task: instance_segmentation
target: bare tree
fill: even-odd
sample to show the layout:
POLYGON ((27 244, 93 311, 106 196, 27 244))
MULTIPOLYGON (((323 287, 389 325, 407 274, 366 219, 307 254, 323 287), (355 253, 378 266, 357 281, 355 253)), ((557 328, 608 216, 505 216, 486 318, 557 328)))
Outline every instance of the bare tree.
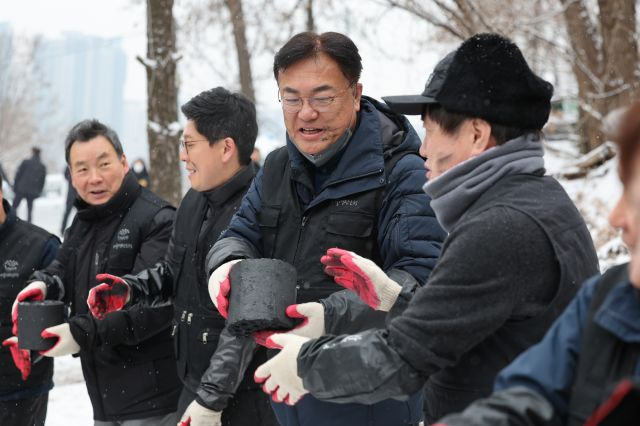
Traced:
POLYGON ((635 4, 634 0, 598 0, 597 4, 589 0, 537 0, 531 1, 515 0, 508 2, 493 0, 434 0, 428 3, 417 0, 380 0, 379 3, 403 10, 427 22, 438 30, 437 37, 461 40, 480 32, 496 32, 516 40, 522 47, 537 72, 552 70, 555 75, 564 62, 570 67, 577 89, 580 116, 578 127, 583 153, 603 144, 601 128, 603 119, 609 111, 627 103, 636 96, 638 84, 638 54, 635 4))
POLYGON ((253 102, 255 102, 255 94, 251 69, 250 54, 246 36, 245 21, 242 4, 242 0, 224 0, 226 6, 229 10, 237 57, 241 92, 253 102))
POLYGON ((179 146, 178 139, 181 127, 178 122, 177 109, 177 99, 176 64, 179 59, 176 53, 176 42, 173 13, 173 0, 147 0, 147 58, 136 58, 145 66, 147 78, 147 107, 148 119, 147 128, 150 156, 150 169, 151 185, 158 194, 175 205, 179 204, 181 197, 181 181, 179 165, 179 146))
POLYGON ((564 6, 564 14, 567 26, 567 31, 572 49, 571 64, 577 81, 580 112, 581 135, 583 136, 583 150, 591 150, 604 142, 602 131, 602 121, 609 112, 621 106, 626 105, 636 96, 638 89, 638 53, 635 2, 628 0, 598 0, 599 12, 595 20, 591 15, 584 0, 560 0, 564 6))
POLYGON ((5 169, 9 174, 13 171, 16 159, 26 154, 31 146, 41 141, 44 133, 40 121, 45 111, 41 106, 44 102, 43 78, 37 66, 36 57, 39 51, 40 39, 15 36, 8 32, 2 32, 0 36, 0 159, 4 163, 5 169))

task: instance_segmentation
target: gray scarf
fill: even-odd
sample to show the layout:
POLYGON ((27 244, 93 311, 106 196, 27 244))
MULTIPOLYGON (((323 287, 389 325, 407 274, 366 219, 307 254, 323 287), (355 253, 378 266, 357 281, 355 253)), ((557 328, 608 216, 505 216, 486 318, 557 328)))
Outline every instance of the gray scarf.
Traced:
POLYGON ((431 205, 439 222, 448 233, 468 208, 488 189, 505 176, 517 174, 529 174, 544 168, 542 139, 538 133, 529 133, 486 151, 481 154, 455 166, 440 176, 424 184, 423 189, 432 199, 431 205))

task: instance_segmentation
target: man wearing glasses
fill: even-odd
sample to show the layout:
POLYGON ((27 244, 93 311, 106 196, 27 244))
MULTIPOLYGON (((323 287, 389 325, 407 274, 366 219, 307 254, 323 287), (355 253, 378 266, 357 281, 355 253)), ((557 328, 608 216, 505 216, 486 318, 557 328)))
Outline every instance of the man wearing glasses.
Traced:
POLYGON ((253 380, 253 374, 257 365, 266 360, 266 349, 259 348, 252 338, 238 338, 231 335, 224 329, 225 321, 218 313, 208 296, 205 257, 220 234, 227 226, 254 177, 255 168, 250 160, 258 130, 254 104, 242 95, 219 87, 201 93, 182 106, 182 111, 187 119, 181 142, 180 158, 185 164, 191 186, 181 203, 177 212, 174 229, 164 261, 135 275, 112 277, 111 281, 95 288, 90 295, 88 302, 94 315, 100 317, 109 311, 123 307, 117 300, 117 295, 144 297, 154 306, 172 298, 174 306, 174 318, 172 330, 175 341, 178 375, 183 385, 177 409, 181 425, 200 426, 212 425, 221 415, 222 425, 277 425, 267 397, 253 380))
MULTIPOLYGON (((404 284, 402 299, 425 281, 436 263, 445 234, 437 222, 422 187, 426 180, 418 150, 421 142, 407 120, 373 99, 362 95, 362 85, 358 82, 362 68, 358 49, 348 37, 337 33, 318 34, 307 32, 296 35, 281 48, 274 59, 274 74, 277 81, 287 135, 286 146, 275 151, 268 156, 227 230, 210 251, 207 266, 212 275, 209 282, 209 291, 223 317, 227 312, 228 275, 234 261, 247 258, 275 258, 289 262, 297 268, 297 305, 287 311, 288 316, 306 319, 295 331, 308 337, 329 333, 337 334, 383 326, 385 316, 373 310, 351 294, 343 292, 323 270, 320 258, 330 247, 341 247, 372 259, 389 274, 404 284)), ((326 403, 308 395, 298 401, 289 400, 274 389, 272 395, 283 403, 271 403, 281 425, 398 425, 417 424, 421 418, 422 399, 420 392, 406 401, 386 400, 374 405, 326 403)), ((265 334, 255 337, 264 343, 265 334)))

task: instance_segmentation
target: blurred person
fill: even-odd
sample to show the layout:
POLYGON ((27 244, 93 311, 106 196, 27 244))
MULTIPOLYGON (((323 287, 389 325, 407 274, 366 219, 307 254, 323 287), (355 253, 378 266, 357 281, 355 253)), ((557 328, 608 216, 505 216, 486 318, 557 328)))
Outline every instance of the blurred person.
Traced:
MULTIPOLYGON (((178 407, 178 417, 181 425, 202 426, 211 424, 221 414, 222 425, 277 425, 267 397, 253 380, 253 373, 257 365, 266 360, 266 349, 257 347, 253 339, 234 337, 225 328, 225 320, 217 312, 208 296, 205 256, 229 222, 254 178, 255 171, 250 158, 258 131, 255 107, 244 95, 218 87, 199 94, 183 105, 181 109, 187 120, 182 136, 180 158, 185 165, 191 186, 178 208, 172 236, 163 261, 135 275, 125 275, 114 285, 133 295, 140 294, 162 293, 159 300, 173 300, 175 310, 173 332, 176 344, 178 373, 183 385, 178 407)), ((113 286, 103 285, 91 291, 89 303, 97 317, 106 314, 112 303, 113 286)), ((157 303, 157 299, 152 299, 149 303, 157 303)))
POLYGON ((425 285, 416 289, 407 302, 399 296, 404 290, 398 281, 358 251, 331 248, 320 260, 335 282, 352 290, 374 309, 393 312, 397 304, 409 305, 382 329, 341 336, 327 336, 314 340, 290 334, 272 336, 268 344, 285 347, 278 355, 256 370, 256 377, 265 383, 266 392, 278 388, 277 397, 289 393, 298 398, 308 392, 324 401, 373 403, 388 398, 404 398, 425 387, 425 421, 431 423, 446 414, 462 409, 474 400, 489 395, 497 373, 525 349, 538 342, 577 291, 581 282, 598 271, 598 259, 586 224, 564 189, 553 177, 545 176, 542 127, 548 119, 553 86, 532 72, 517 45, 498 34, 480 34, 469 38, 437 64, 421 95, 384 97, 385 102, 396 112, 421 116, 426 133, 421 148, 429 181, 424 186, 437 217, 448 234, 440 258, 425 285))
POLYGON ((0 180, 2 180, 6 182, 9 186, 11 188, 13 188, 8 176, 5 172, 2 166, 2 164, 0 164, 0 180))
MULTIPOLYGON (((498 375, 492 396, 478 401, 459 414, 453 414, 444 418, 439 425, 492 425, 496 424, 557 425, 597 425, 615 410, 623 396, 617 384, 627 378, 640 382, 640 287, 640 102, 636 101, 627 111, 623 118, 615 141, 619 148, 619 177, 623 184, 623 193, 609 216, 610 225, 622 231, 622 239, 631 254, 631 261, 611 268, 601 276, 595 276, 586 281, 572 302, 549 330, 542 341, 519 356, 498 375), (604 402, 603 410, 596 410, 604 402)), ((618 417, 618 424, 637 424, 637 398, 633 415, 618 417)))
POLYGON ((46 168, 40 159, 40 149, 37 147, 32 147, 32 156, 28 159, 22 161, 17 170, 14 180, 14 198, 12 207, 16 212, 23 199, 26 199, 28 212, 28 221, 32 222, 33 201, 41 195, 44 186, 46 175, 46 168))
POLYGON ((139 158, 134 161, 132 166, 132 170, 138 181, 141 186, 146 188, 150 188, 150 177, 147 168, 143 159, 139 158))
POLYGON ((64 172, 65 179, 67 182, 67 191, 65 205, 61 227, 60 235, 64 237, 64 232, 66 229, 67 221, 76 200, 77 192, 73 186, 71 178, 71 173, 69 167, 65 167, 64 172))
POLYGON ((262 158, 260 150, 256 147, 252 150, 251 156, 251 160, 258 170, 262 165, 262 158))
MULTIPOLYGON (((209 282, 210 292, 221 313, 226 317, 231 266, 240 259, 265 257, 284 260, 297 268, 297 303, 287 311, 289 316, 304 320, 294 331, 309 337, 383 327, 386 315, 375 311, 348 292, 342 291, 324 271, 318 260, 329 247, 340 246, 372 258, 376 264, 405 286, 408 295, 426 281, 437 260, 445 235, 430 206, 430 198, 420 189, 426 181, 419 152, 419 138, 407 119, 374 99, 362 95, 363 86, 359 81, 362 65, 358 49, 348 36, 332 32, 320 34, 305 32, 293 36, 276 54, 273 67, 287 133, 285 146, 270 153, 229 226, 209 253, 208 270, 213 271, 209 282)), ((272 404, 281 425, 417 425, 422 418, 422 393, 416 388, 408 400, 381 399, 372 404, 340 404, 318 400, 310 395, 300 399, 286 399, 272 389, 275 397, 272 404)), ((268 332, 255 336, 262 342, 268 332)))
POLYGON ((0 337, 4 347, 0 349, 0 424, 4 426, 43 426, 47 411, 48 393, 53 386, 53 359, 45 358, 32 366, 30 360, 31 356, 30 351, 18 349, 17 340, 12 334, 11 305, 19 291, 23 289, 28 278, 33 271, 47 267, 55 257, 60 243, 57 237, 38 227, 19 219, 10 205, 3 197, 2 186, 4 186, 0 178, 0 337))
POLYGON ((129 167, 118 136, 113 130, 96 120, 83 120, 70 129, 65 142, 65 158, 71 173, 72 183, 78 194, 75 205, 77 212, 54 261, 47 267, 31 274, 27 287, 18 294, 11 310, 16 330, 17 302, 28 300, 62 300, 70 313, 67 322, 45 329, 42 336, 58 340, 52 349, 40 352, 47 358, 75 354, 80 357, 83 373, 93 410, 94 426, 175 425, 175 412, 180 391, 170 330, 173 308, 168 304, 152 307, 139 304, 133 299, 131 309, 116 313, 102 320, 93 319, 86 304, 89 289, 112 276, 138 272, 151 266, 163 258, 171 233, 175 209, 167 202, 139 185, 129 167))

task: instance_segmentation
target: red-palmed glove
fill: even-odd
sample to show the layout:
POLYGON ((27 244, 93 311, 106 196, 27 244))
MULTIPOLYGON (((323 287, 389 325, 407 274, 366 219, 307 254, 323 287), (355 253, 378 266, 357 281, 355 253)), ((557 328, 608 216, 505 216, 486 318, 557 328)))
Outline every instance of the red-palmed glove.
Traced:
POLYGON ((325 272, 334 278, 336 283, 356 293, 361 300, 374 309, 387 312, 391 309, 402 289, 400 285, 388 277, 375 263, 352 252, 337 248, 330 248, 320 260, 325 267, 325 272))
POLYGON ((44 351, 40 351, 41 355, 49 357, 56 357, 78 353, 80 351, 80 347, 73 337, 68 323, 63 323, 58 325, 44 329, 41 334, 41 337, 45 339, 52 338, 56 338, 57 341, 53 347, 44 351))
POLYGON ((30 373, 31 369, 31 362, 30 351, 25 349, 19 349, 18 344, 18 339, 15 335, 3 341, 1 344, 9 349, 15 365, 21 373, 23 381, 27 379, 30 373))
POLYGON ((43 301, 46 296, 46 284, 41 281, 34 281, 29 284, 22 290, 18 294, 12 306, 12 319, 13 325, 12 332, 16 337, 18 333, 17 327, 18 309, 18 303, 29 300, 34 301, 43 301))
POLYGON ((87 302, 90 311, 95 318, 99 319, 103 319, 108 313, 120 310, 129 302, 131 293, 130 287, 122 278, 108 274, 97 274, 96 279, 101 283, 90 290, 88 295, 87 302))
POLYGON ((308 303, 291 305, 286 308, 286 315, 291 318, 304 320, 292 329, 287 331, 273 330, 267 330, 259 331, 253 334, 254 340, 259 344, 263 346, 270 347, 267 342, 269 337, 275 334, 294 335, 311 338, 317 338, 325 334, 324 306, 317 302, 310 302, 308 303))
POLYGON ((243 259, 236 259, 223 264, 213 271, 208 282, 208 291, 211 299, 221 315, 226 319, 228 316, 228 310, 229 304, 228 297, 230 290, 230 284, 229 275, 231 271, 231 267, 236 263, 241 261, 243 259))
POLYGON ((293 335, 275 334, 266 340, 269 347, 282 349, 278 354, 257 368, 254 374, 254 380, 258 383, 262 383, 262 388, 264 392, 270 395, 275 402, 283 402, 289 405, 294 405, 308 392, 303 386, 302 380, 297 374, 297 358, 302 345, 307 342, 309 338, 293 335))

